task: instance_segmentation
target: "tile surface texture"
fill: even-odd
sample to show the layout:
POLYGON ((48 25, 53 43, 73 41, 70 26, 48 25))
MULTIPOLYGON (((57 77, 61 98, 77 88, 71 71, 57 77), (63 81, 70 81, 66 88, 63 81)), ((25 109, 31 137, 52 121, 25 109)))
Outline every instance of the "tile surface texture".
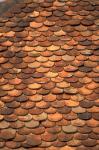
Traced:
POLYGON ((99 83, 99 27, 99 3, 94 1, 84 0, 22 0, 11 8, 0 17, 0 150, 28 150, 99 150, 99 83))

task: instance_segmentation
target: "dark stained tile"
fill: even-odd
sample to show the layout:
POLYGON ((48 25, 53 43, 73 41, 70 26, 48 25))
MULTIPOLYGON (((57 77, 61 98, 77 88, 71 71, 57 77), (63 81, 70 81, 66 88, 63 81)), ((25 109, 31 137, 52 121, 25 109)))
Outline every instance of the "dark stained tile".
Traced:
POLYGON ((78 117, 83 120, 87 120, 91 119, 92 115, 91 113, 85 112, 84 113, 80 113, 79 112, 78 117))

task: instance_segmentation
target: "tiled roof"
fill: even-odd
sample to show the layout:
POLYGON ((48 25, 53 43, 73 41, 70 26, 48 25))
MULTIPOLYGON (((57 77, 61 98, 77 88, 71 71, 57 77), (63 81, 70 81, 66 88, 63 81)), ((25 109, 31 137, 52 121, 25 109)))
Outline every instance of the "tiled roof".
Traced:
POLYGON ((1 15, 6 12, 12 7, 20 1, 18 0, 0 0, 0 15, 1 15))
POLYGON ((98 3, 95 4, 88 0, 24 0, 9 10, 0 20, 0 150, 28 150, 99 150, 99 100, 98 98, 99 88, 98 84, 99 80, 99 68, 98 64, 99 60, 99 7, 98 3))

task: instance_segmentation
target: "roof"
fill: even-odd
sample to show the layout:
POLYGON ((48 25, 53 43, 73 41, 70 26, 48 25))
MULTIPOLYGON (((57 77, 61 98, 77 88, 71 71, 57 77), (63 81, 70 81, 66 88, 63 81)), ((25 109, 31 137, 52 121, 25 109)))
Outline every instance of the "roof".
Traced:
POLYGON ((19 149, 17 150, 65 150, 99 150, 99 134, 98 136, 99 128, 99 99, 98 101, 99 93, 99 88, 98 84, 99 80, 99 69, 98 65, 99 59, 99 31, 98 33, 99 25, 99 5, 88 0, 37 0, 25 0, 15 5, 0 18, 0 148, 3 150, 19 149))
POLYGON ((19 2, 19 0, 0 0, 0 15, 2 15, 9 10, 19 2))

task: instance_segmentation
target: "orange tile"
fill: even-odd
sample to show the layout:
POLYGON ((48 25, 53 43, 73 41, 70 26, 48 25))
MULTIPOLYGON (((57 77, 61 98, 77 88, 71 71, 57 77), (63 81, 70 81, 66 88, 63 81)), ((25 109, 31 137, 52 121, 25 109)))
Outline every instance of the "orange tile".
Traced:
POLYGON ((55 114, 50 114, 48 115, 48 119, 51 121, 55 121, 56 122, 62 119, 62 115, 58 113, 53 113, 55 114))

